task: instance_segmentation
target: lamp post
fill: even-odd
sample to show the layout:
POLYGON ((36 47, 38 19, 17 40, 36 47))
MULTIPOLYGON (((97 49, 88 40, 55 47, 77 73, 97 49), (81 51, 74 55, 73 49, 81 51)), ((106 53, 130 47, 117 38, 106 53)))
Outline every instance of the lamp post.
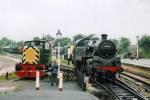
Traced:
POLYGON ((58 43, 57 51, 58 53, 57 61, 58 63, 58 75, 57 73, 59 79, 60 67, 60 41, 62 33, 61 34, 59 29, 58 32, 56 34, 57 39, 58 43))
POLYGON ((137 37, 137 55, 136 59, 138 60, 139 56, 139 52, 138 41, 139 36, 137 35, 136 39, 137 37))

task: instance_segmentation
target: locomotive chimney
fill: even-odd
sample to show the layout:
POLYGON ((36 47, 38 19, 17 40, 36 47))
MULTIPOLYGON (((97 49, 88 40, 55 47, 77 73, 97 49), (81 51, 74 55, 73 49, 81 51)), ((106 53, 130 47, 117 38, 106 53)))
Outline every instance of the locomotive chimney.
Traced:
POLYGON ((103 34, 101 35, 102 41, 107 40, 107 34, 103 34))

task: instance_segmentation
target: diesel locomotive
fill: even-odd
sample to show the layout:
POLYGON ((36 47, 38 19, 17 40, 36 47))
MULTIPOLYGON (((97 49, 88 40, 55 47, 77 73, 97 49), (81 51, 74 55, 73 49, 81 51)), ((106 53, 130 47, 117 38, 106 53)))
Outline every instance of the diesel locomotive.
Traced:
POLYGON ((16 64, 15 68, 16 72, 15 72, 18 77, 23 78, 35 78, 36 76, 36 70, 39 70, 40 76, 41 77, 43 77, 45 75, 46 69, 47 71, 50 63, 51 65, 51 60, 52 48, 51 43, 45 40, 35 40, 37 41, 33 40, 35 41, 26 41, 24 44, 23 52, 22 61, 21 63, 16 64))
POLYGON ((99 79, 116 78, 116 74, 124 70, 123 69, 121 66, 121 61, 120 57, 117 57, 116 52, 116 47, 114 43, 110 40, 107 39, 107 34, 102 34, 101 39, 100 39, 93 34, 89 36, 84 38, 77 41, 75 45, 74 52, 73 56, 75 65, 76 66, 76 70, 81 71, 81 72, 86 74, 86 75, 99 80, 99 79))

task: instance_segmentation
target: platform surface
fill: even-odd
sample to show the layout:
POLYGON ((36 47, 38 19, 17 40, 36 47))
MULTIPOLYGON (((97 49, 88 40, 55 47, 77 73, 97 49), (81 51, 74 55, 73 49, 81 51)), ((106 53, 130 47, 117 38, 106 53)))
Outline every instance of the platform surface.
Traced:
POLYGON ((17 63, 21 60, 16 59, 3 56, 0 55, 0 76, 5 74, 6 72, 10 72, 8 73, 13 72, 15 71, 15 67, 16 63, 17 63))
POLYGON ((90 93, 81 91, 81 90, 77 84, 76 82, 65 82, 64 85, 63 91, 59 91, 58 89, 59 88, 54 85, 55 86, 50 86, 50 82, 41 82, 40 86, 40 90, 35 90, 35 83, 34 81, 30 83, 26 86, 22 87, 19 91, 15 91, 10 93, 4 94, 0 94, 0 100, 98 100, 98 98, 97 98, 91 94, 90 93))
POLYGON ((142 66, 150 68, 150 59, 141 59, 135 60, 137 59, 122 59, 122 62, 125 63, 136 65, 142 66))

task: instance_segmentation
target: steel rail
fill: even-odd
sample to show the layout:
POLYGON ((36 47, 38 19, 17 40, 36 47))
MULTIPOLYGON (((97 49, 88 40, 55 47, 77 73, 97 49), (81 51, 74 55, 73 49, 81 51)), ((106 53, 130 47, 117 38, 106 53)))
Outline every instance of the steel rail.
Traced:
POLYGON ((102 88, 106 91, 106 93, 110 94, 112 97, 113 98, 117 98, 119 100, 123 100, 121 98, 116 95, 114 91, 112 91, 109 87, 102 83, 99 83, 101 82, 94 80, 96 79, 91 78, 89 79, 95 83, 97 87, 102 88))
POLYGON ((132 88, 124 82, 118 79, 114 82, 119 85, 120 85, 120 86, 134 94, 136 98, 137 96, 138 100, 148 100, 148 99, 138 92, 132 88))
POLYGON ((131 100, 134 98, 137 98, 139 100, 149 100, 146 98, 142 95, 133 89, 128 86, 124 83, 122 81, 118 80, 112 81, 114 80, 108 80, 108 82, 101 83, 101 82, 95 80, 90 78, 90 80, 92 80, 97 87, 101 87, 103 89, 109 94, 111 95, 113 100, 126 100, 127 98, 131 100), (117 90, 118 91, 115 91, 115 87, 117 90))
MULTIPOLYGON (((146 82, 135 77, 129 75, 125 73, 121 73, 121 75, 128 77, 135 80, 140 82, 149 86, 150 84, 146 82)), ((134 74, 133 73, 133 75, 134 75, 134 74)), ((136 74, 135 73, 135 75, 136 75, 136 74)), ((137 74, 137 76, 138 76, 138 75, 137 74)), ((140 77, 141 77, 141 76, 140 75, 140 77)))

